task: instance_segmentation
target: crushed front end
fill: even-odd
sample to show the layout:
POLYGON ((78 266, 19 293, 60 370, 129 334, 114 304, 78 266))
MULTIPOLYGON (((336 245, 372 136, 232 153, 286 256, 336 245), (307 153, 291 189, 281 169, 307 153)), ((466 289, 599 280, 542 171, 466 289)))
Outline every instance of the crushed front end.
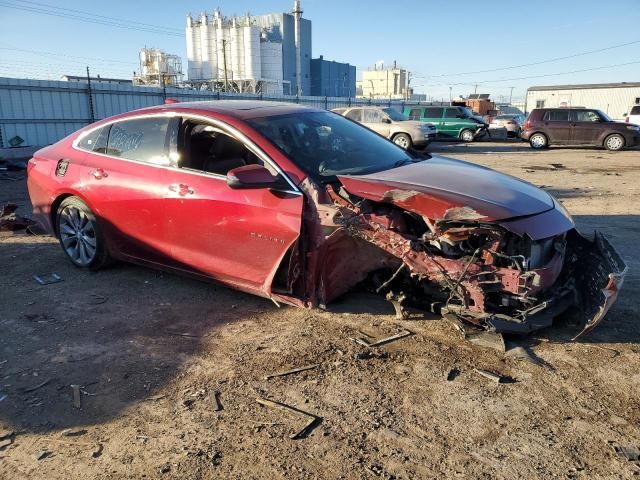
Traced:
POLYGON ((405 303, 458 319, 461 325, 471 325, 485 331, 513 334, 525 334, 550 326, 556 317, 569 310, 577 311, 582 321, 582 330, 576 337, 594 328, 603 318, 616 299, 626 272, 626 265, 610 243, 598 232, 592 241, 578 233, 567 213, 557 209, 537 215, 503 221, 488 221, 486 216, 467 206, 448 207, 441 215, 430 216, 416 207, 419 192, 390 190, 375 201, 341 190, 328 192, 340 210, 335 219, 352 237, 376 246, 385 257, 395 259, 387 279, 377 287, 395 304, 397 312, 402 312, 405 303))

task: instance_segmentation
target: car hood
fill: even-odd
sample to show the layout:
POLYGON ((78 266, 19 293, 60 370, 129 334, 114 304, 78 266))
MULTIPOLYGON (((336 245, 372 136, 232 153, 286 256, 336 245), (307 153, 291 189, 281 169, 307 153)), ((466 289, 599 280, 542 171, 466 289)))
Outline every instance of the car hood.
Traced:
POLYGON ((338 176, 340 181, 349 193, 371 200, 392 203, 402 208, 428 217, 434 220, 470 220, 493 221, 510 219, 538 214, 554 208, 554 202, 550 195, 535 186, 511 176, 472 163, 435 156, 428 160, 372 174, 338 176))

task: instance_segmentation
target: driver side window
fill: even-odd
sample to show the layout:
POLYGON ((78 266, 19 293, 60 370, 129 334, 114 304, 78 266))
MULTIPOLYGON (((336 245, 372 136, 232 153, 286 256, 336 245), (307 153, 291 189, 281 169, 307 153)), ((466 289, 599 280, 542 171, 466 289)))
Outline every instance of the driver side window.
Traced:
POLYGON ((177 144, 179 155, 178 167, 182 168, 219 175, 227 175, 228 171, 238 167, 253 164, 264 165, 263 161, 246 147, 243 143, 209 124, 187 120, 182 123, 179 131, 177 144))
POLYGON ((592 111, 574 111, 575 117, 575 122, 600 122, 600 116, 596 112, 592 111))
POLYGON ((363 122, 366 123, 382 123, 382 122, 384 118, 383 114, 379 111, 374 109, 366 109, 363 111, 364 115, 363 122))

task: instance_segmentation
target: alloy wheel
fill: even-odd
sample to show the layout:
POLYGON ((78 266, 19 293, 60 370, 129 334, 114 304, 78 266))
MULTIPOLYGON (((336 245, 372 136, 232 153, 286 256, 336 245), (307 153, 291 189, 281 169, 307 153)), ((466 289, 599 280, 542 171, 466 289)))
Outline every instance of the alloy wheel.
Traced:
POLYGON ((408 140, 405 136, 401 135, 398 136, 394 138, 394 143, 404 149, 408 149, 409 145, 409 141, 408 140))
POLYGON ((619 150, 623 147, 624 143, 621 137, 616 135, 613 135, 606 139, 606 145, 607 149, 612 150, 619 150))
POLYGON ((62 211, 60 215, 59 232, 63 248, 72 261, 79 266, 89 266, 96 257, 97 249, 96 230, 92 220, 81 210, 73 206, 67 206, 62 211))
POLYGON ((532 136, 530 140, 531 144, 534 148, 543 148, 546 144, 546 140, 544 136, 539 134, 536 134, 532 136))
POLYGON ((461 139, 465 142, 469 142, 473 141, 474 137, 473 133, 471 131, 467 130, 462 132, 461 139))

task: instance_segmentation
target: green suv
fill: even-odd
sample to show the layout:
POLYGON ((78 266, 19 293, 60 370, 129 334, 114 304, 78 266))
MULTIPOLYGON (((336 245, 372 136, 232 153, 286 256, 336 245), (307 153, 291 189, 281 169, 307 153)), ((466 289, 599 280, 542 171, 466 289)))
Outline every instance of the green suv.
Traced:
POLYGON ((406 106, 403 113, 411 120, 417 120, 431 123, 436 127, 438 138, 459 139, 466 142, 470 142, 486 133, 487 129, 487 125, 481 120, 473 116, 473 113, 465 107, 455 106, 406 106))

